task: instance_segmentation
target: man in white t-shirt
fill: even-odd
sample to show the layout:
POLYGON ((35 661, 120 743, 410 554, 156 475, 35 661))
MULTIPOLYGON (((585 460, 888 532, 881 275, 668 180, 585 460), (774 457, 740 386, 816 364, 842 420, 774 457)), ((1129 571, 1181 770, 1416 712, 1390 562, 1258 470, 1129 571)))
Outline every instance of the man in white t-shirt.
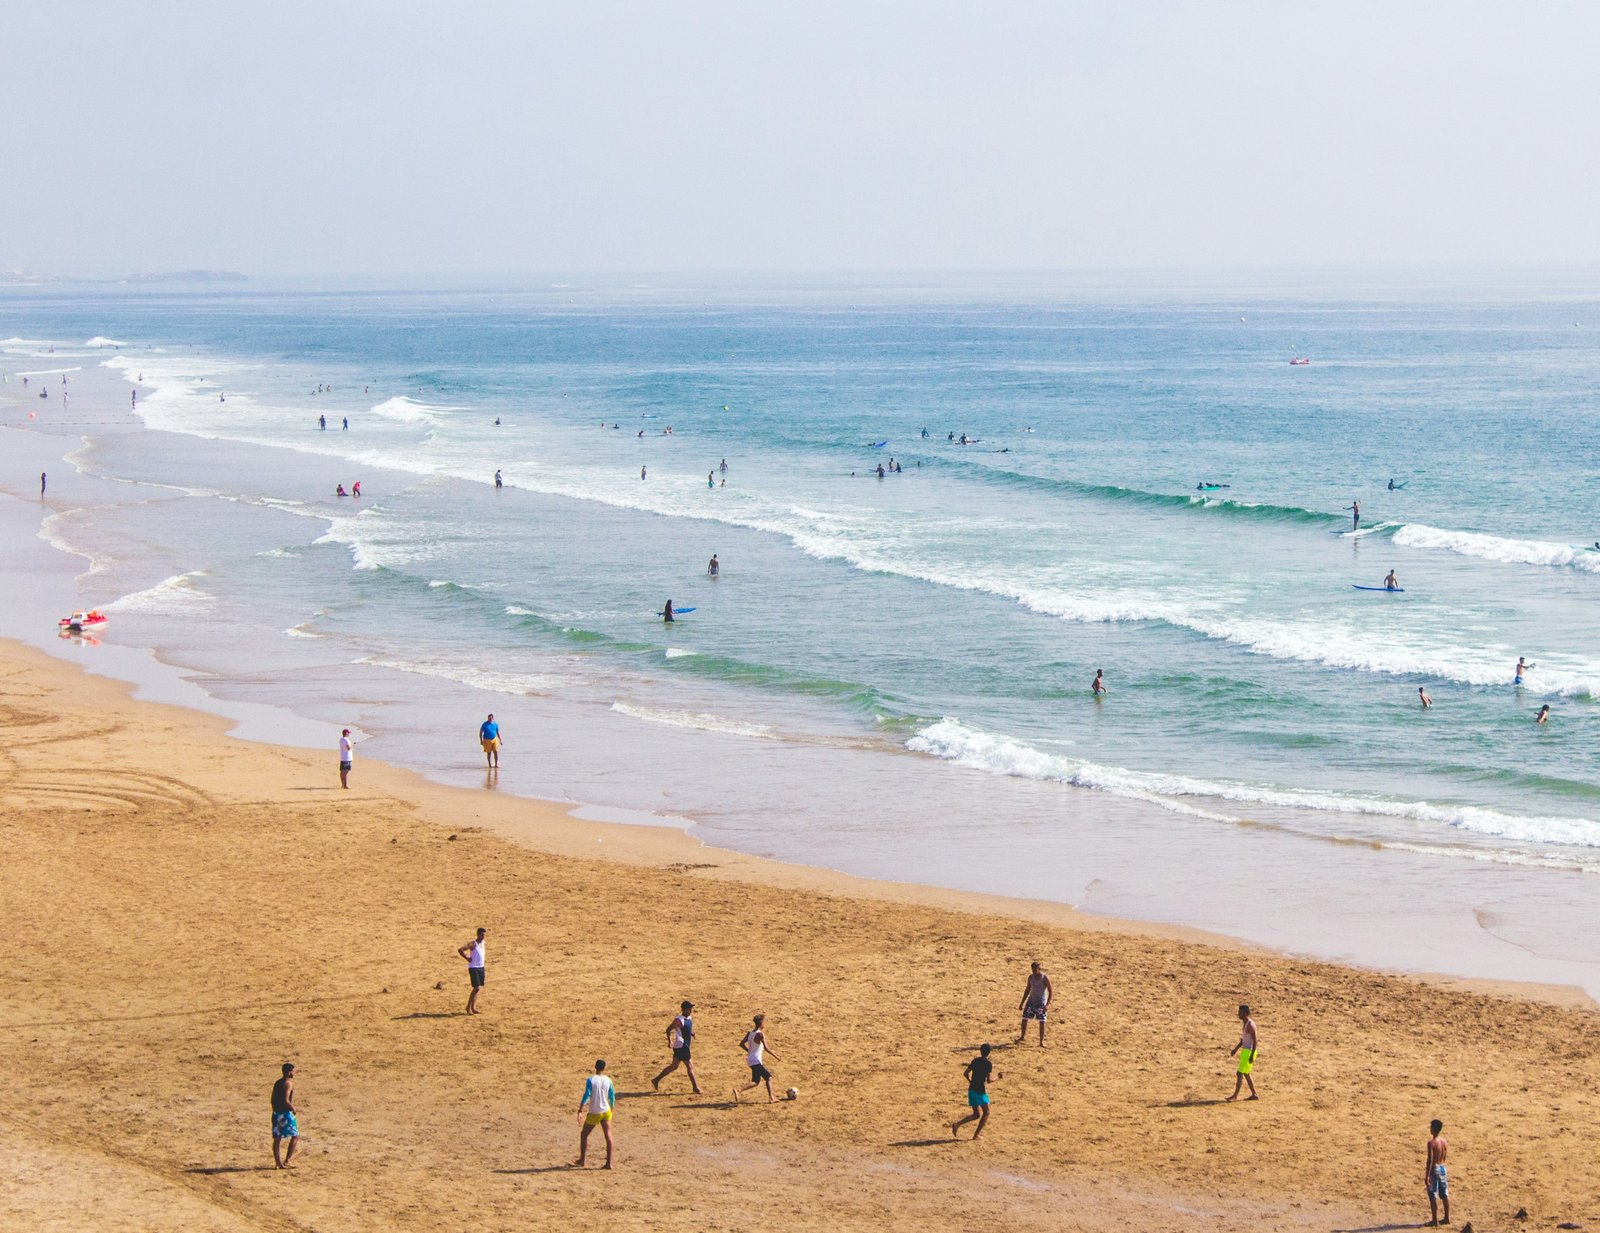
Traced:
POLYGON ((348 778, 352 767, 353 747, 350 729, 344 728, 339 743, 340 771, 341 788, 349 789, 348 778))
POLYGON ((604 1074, 606 1062, 602 1059, 595 1061, 595 1073, 586 1079, 579 1110, 584 1117, 580 1138, 580 1152, 574 1167, 585 1167, 587 1143, 593 1130, 597 1125, 601 1128, 606 1144, 605 1169, 612 1169, 613 1139, 611 1124, 614 1108, 615 1092, 612 1080, 604 1074))

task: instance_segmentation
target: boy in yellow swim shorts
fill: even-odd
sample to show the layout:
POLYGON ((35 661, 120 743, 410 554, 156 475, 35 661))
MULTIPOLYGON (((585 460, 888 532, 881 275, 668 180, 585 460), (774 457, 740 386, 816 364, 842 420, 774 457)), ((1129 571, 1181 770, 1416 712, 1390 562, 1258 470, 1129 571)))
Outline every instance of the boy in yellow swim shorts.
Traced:
POLYGON ((1240 1039, 1230 1052, 1230 1057, 1237 1056, 1236 1082, 1234 1092, 1226 1100, 1231 1101, 1238 1099, 1242 1086, 1249 1085, 1249 1100, 1257 1100, 1258 1096, 1251 1076, 1258 1049, 1258 1034, 1248 1005, 1240 1004, 1237 1014, 1242 1026, 1240 1039))

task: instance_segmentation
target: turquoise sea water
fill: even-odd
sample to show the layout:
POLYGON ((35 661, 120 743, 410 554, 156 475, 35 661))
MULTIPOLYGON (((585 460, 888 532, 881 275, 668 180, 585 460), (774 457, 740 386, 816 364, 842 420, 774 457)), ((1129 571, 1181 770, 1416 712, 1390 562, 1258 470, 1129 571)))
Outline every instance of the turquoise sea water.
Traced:
MULTIPOLYGON (((520 747, 538 761, 513 788, 682 812, 722 842, 879 873, 1092 901, 1072 862, 1107 836, 1034 843, 1056 820, 1160 811, 1169 856, 1203 833, 1207 861, 1232 862, 1251 823, 1333 850, 1353 841, 1449 867, 1600 870, 1600 550, 1596 491, 1600 304, 1569 297, 1156 294, 1134 287, 1005 290, 544 288, 416 293, 282 289, 206 295, 5 293, 1 364, 11 373, 106 362, 143 387, 137 424, 84 423, 76 464, 95 477, 134 481, 126 497, 53 520, 46 534, 96 560, 79 597, 113 608, 114 632, 206 677, 209 688, 331 719, 359 708, 378 750, 447 778, 470 774, 477 711, 508 715, 508 778, 520 747), (985 880, 942 851, 975 840, 1017 845, 1006 877, 985 880), (668 628, 653 616, 667 598, 697 611, 668 628), (1405 594, 1359 592, 1395 569, 1405 594), (1519 654, 1537 664, 1521 688, 1511 683, 1519 654), (361 479, 360 501, 331 495, 361 479), (1110 693, 1088 694, 1101 667, 1110 693)), ((1161 917, 1162 877, 1129 877, 1108 907, 1161 917)))

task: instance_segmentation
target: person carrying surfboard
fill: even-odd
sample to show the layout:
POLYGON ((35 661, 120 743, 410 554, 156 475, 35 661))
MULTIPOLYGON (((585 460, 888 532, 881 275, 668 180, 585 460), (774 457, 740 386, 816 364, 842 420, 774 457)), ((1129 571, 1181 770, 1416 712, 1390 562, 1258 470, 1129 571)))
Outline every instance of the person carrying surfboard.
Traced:
POLYGON ((1384 579, 1384 586, 1385 590, 1392 591, 1401 590, 1395 571, 1391 569, 1384 579))

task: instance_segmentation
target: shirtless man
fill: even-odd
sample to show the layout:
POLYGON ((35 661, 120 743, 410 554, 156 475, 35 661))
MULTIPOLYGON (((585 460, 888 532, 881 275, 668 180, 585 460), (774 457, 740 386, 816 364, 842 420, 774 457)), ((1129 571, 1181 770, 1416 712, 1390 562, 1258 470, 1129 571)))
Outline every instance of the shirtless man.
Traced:
POLYGON ((1522 685, 1526 674, 1533 666, 1526 661, 1525 657, 1519 656, 1516 667, 1514 671, 1514 685, 1522 685))
POLYGON ((273 1086, 271 1096, 273 1153, 276 1168, 283 1169, 290 1167, 298 1142, 297 1118, 293 1099, 295 1066, 291 1063, 283 1063, 282 1076, 273 1086), (288 1142, 286 1154, 282 1149, 282 1142, 285 1138, 288 1142))
POLYGON ((1386 590, 1397 590, 1401 589, 1395 572, 1392 568, 1384 580, 1384 586, 1386 590))
POLYGON ((1425 690, 1425 687, 1419 686, 1418 691, 1421 704, 1423 709, 1430 709, 1433 704, 1431 697, 1425 690))
POLYGON ((1019 1007, 1022 1013, 1021 1027, 1016 1044, 1025 1042, 1027 1024, 1031 1019, 1038 1022, 1039 1047, 1044 1047, 1048 1004, 1053 994, 1053 987, 1047 975, 1043 972, 1040 962, 1034 961, 1031 965, 1031 969, 1019 1007))
POLYGON ((707 572, 709 577, 718 577, 720 573, 720 564, 717 556, 714 552, 708 563, 707 572))
POLYGON ((1092 694, 1097 697, 1103 696, 1106 692, 1106 687, 1103 681, 1103 669, 1097 669, 1092 685, 1092 694))
POLYGON ((1448 1144, 1442 1134, 1443 1122, 1435 1118, 1430 1125, 1431 1136, 1427 1144, 1425 1164, 1425 1185, 1430 1204, 1431 1217, 1429 1227, 1451 1224, 1446 1163, 1448 1155, 1448 1144), (1442 1201, 1444 1219, 1440 1219, 1439 1206, 1442 1201))
POLYGON ((1353 500, 1352 504, 1349 508, 1351 509, 1353 518, 1352 525, 1352 530, 1359 530, 1360 524, 1360 505, 1359 500, 1353 500))
POLYGON ((1240 1004, 1237 1014, 1242 1026, 1240 1040, 1230 1052, 1229 1056, 1238 1058, 1234 1093, 1225 1099, 1231 1102, 1239 1097, 1241 1086, 1248 1084, 1250 1094, 1248 1100, 1258 1099, 1251 1075, 1257 1052, 1257 1030, 1248 1005, 1240 1004))

